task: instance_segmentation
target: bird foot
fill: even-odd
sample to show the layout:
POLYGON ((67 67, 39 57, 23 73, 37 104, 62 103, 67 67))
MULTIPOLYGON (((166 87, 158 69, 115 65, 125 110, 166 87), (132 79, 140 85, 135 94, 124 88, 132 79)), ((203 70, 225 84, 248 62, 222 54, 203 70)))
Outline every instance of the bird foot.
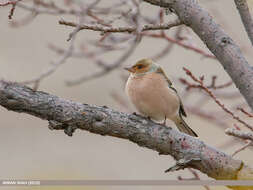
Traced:
POLYGON ((143 117, 142 118, 146 116, 144 116, 135 112, 132 113, 132 114, 139 117, 143 117))
POLYGON ((136 116, 141 116, 135 112, 131 113, 136 116))

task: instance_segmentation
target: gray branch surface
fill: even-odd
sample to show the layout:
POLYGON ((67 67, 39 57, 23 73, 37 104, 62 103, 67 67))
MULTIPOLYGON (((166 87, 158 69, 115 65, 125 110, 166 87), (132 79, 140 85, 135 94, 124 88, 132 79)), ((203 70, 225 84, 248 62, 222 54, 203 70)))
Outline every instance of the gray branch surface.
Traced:
POLYGON ((247 0, 234 0, 235 3, 241 17, 241 19, 244 25, 244 27, 247 33, 252 45, 253 45, 253 21, 248 7, 247 0))
POLYGON ((232 39, 228 36, 214 20, 210 14, 206 10, 199 6, 196 0, 143 0, 154 5, 168 8, 172 8, 176 13, 181 21, 186 25, 192 28, 193 30, 207 46, 211 52, 215 55, 226 71, 232 79, 236 86, 244 97, 253 111, 253 70, 248 63, 242 54, 239 47, 234 43, 232 39))
POLYGON ((51 129, 58 129, 64 130, 70 136, 75 129, 87 130, 92 133, 111 136, 126 139, 144 147, 157 151, 161 154, 173 156, 177 161, 177 166, 171 167, 168 171, 187 167, 191 167, 197 169, 211 177, 217 179, 238 179, 238 175, 247 176, 249 171, 253 174, 253 170, 241 161, 233 159, 232 157, 206 144, 198 139, 182 133, 169 127, 157 124, 146 118, 133 114, 129 114, 116 111, 104 106, 99 106, 77 103, 69 100, 65 100, 56 96, 40 91, 35 91, 28 87, 12 82, 0 81, 0 105, 8 109, 16 112, 27 113, 48 121, 51 129))

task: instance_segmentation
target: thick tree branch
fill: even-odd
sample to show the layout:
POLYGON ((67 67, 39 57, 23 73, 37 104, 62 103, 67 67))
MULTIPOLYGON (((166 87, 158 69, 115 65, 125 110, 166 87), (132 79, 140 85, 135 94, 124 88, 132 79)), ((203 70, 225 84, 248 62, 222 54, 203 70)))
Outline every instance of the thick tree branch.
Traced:
POLYGON ((242 161, 233 159, 232 157, 214 148, 207 145, 200 140, 179 132, 171 128, 160 125, 140 116, 120 112, 104 107, 78 103, 62 99, 56 96, 43 92, 34 90, 19 84, 10 82, 0 81, 0 105, 9 110, 27 113, 49 121, 50 129, 64 129, 66 133, 70 135, 76 129, 86 130, 96 134, 107 135, 130 140, 140 146, 155 150, 162 154, 169 154, 174 157, 181 166, 194 168, 199 170, 211 177, 217 179, 253 179, 253 170, 242 161))
POLYGON ((143 0, 154 5, 163 7, 172 8, 176 13, 181 21, 185 24, 193 29, 194 31, 202 40, 207 46, 211 52, 215 55, 231 78, 252 109, 253 111, 253 70, 243 56, 239 48, 233 41, 220 27, 208 13, 208 12, 198 5, 197 0, 143 0))
POLYGON ((253 21, 248 7, 247 0, 234 0, 235 3, 241 17, 241 19, 244 25, 245 29, 252 44, 253 46, 253 21))

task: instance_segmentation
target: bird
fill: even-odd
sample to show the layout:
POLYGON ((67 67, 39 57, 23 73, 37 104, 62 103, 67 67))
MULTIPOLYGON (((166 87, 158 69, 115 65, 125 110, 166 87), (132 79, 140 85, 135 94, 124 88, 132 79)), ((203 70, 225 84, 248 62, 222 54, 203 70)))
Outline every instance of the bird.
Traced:
POLYGON ((163 123, 166 127, 166 119, 172 120, 180 131, 189 135, 196 137, 198 136, 186 123, 183 118, 187 116, 185 111, 181 100, 176 90, 173 86, 171 81, 170 81, 161 67, 151 59, 142 59, 136 62, 133 66, 124 68, 130 73, 127 81, 125 87, 125 91, 129 98, 140 114, 144 115, 144 116, 156 121, 162 121, 163 119, 163 123))

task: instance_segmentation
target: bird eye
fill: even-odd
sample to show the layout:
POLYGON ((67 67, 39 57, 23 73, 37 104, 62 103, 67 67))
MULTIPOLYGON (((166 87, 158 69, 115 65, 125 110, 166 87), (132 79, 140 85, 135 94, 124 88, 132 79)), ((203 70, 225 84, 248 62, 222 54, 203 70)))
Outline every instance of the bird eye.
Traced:
POLYGON ((138 69, 142 69, 143 67, 143 65, 138 65, 137 67, 138 69))

